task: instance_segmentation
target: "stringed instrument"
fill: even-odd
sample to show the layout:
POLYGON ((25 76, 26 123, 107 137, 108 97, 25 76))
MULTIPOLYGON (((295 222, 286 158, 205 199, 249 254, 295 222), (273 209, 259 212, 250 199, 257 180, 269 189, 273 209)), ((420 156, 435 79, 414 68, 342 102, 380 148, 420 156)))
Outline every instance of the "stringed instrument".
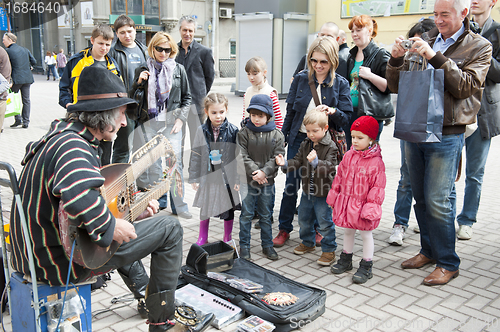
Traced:
MULTIPOLYGON (((103 167, 100 171, 105 180, 104 184, 100 189, 101 194, 104 198, 109 209, 115 218, 124 219, 132 223, 145 211, 151 200, 159 198, 170 189, 173 173, 175 173, 176 181, 180 182, 180 175, 175 169, 176 160, 174 151, 168 140, 162 135, 158 135, 131 156, 131 163, 111 164, 103 167), (148 187, 145 192, 138 192, 135 181, 144 171, 155 163, 158 159, 163 157, 167 159, 164 177, 148 187)), ((68 216, 64 210, 62 201, 60 201, 58 214, 60 238, 68 258, 70 257, 72 244, 76 240, 73 256, 73 262, 90 269, 95 269, 101 267, 110 259, 120 246, 118 242, 114 241, 107 247, 101 247, 91 240, 85 228, 81 228, 72 220, 68 216)))

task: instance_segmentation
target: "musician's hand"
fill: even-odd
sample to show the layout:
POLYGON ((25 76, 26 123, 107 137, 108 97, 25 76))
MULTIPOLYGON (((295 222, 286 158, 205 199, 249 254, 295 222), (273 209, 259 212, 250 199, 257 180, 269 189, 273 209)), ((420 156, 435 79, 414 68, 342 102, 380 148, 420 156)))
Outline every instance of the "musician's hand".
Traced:
POLYGON ((136 219, 136 221, 144 219, 152 216, 159 212, 160 208, 159 207, 159 202, 156 200, 151 200, 148 205, 148 206, 144 212, 136 219))
POLYGON ((199 187, 199 184, 197 183, 192 183, 191 185, 193 190, 197 191, 199 187))
POLYGON ((133 225, 127 221, 123 219, 116 218, 115 229, 114 228, 113 240, 114 240, 120 244, 124 242, 128 242, 133 239, 137 238, 137 234, 135 233, 135 229, 133 225))

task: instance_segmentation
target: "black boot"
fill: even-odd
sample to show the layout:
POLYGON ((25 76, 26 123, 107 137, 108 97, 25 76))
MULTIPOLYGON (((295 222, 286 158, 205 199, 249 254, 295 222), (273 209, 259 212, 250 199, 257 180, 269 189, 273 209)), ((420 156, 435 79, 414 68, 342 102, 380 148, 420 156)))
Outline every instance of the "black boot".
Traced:
POLYGON ((373 276, 372 271, 373 262, 371 261, 365 261, 363 258, 360 262, 360 263, 359 267, 357 271, 354 275, 352 279, 354 283, 360 284, 365 283, 369 278, 370 280, 373 276))
POLYGON ((126 285, 133 294, 135 299, 139 300, 138 301, 137 309, 142 319, 147 319, 148 317, 147 309, 145 302, 145 294, 147 286, 149 282, 149 278, 143 266, 141 261, 136 261, 129 265, 122 267, 117 270, 126 285))
POLYGON ((149 332, 159 332, 166 331, 170 329, 175 326, 174 316, 175 310, 175 290, 167 290, 161 292, 147 295, 145 300, 148 311, 148 319, 147 324, 149 324, 149 332))
POLYGON ((352 258, 353 254, 351 253, 349 254, 342 252, 339 259, 336 264, 332 265, 331 268, 331 272, 334 274, 340 274, 353 269, 352 262, 352 258))

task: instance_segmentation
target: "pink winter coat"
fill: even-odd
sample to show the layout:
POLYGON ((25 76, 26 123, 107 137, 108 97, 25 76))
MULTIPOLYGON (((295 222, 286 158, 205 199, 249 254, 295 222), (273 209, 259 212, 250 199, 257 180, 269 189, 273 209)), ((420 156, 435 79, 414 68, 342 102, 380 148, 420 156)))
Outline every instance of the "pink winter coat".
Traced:
POLYGON ((332 217, 336 226, 366 231, 375 229, 379 225, 382 213, 381 206, 385 196, 385 187, 386 183, 385 166, 382 159, 380 146, 377 144, 373 148, 363 151, 357 151, 353 148, 347 152, 338 167, 334 181, 327 197, 327 203, 332 207, 333 213, 332 217))

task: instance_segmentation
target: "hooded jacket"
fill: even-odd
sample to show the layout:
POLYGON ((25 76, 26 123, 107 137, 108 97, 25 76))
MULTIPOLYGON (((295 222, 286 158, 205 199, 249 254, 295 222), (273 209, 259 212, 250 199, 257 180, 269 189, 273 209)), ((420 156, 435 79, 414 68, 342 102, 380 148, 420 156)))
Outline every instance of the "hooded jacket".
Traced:
MULTIPOLYGON (((448 48, 444 54, 438 52, 429 62, 435 69, 444 69, 444 106, 443 135, 464 133, 466 125, 474 123, 481 105, 481 101, 484 84, 490 65, 492 54, 492 48, 490 42, 479 35, 470 30, 469 20, 465 17, 464 22, 465 31, 455 43, 448 48)), ((409 71, 409 64, 404 57, 398 58, 391 57, 387 66, 386 78, 389 89, 394 93, 398 93, 399 77, 399 71, 409 71)), ((432 47, 439 33, 436 27, 428 32, 429 39, 428 43, 432 47)), ((424 59, 424 69, 428 60, 424 59)))
MULTIPOLYGON (((62 200, 69 219, 74 219, 87 231, 90 237, 97 245, 105 247, 112 243, 115 224, 115 218, 108 209, 99 190, 104 183, 104 179, 100 173, 100 162, 98 154, 99 142, 82 123, 72 123, 56 120, 51 125, 49 132, 38 141, 30 143, 26 148, 26 154, 22 162, 24 166, 19 178, 19 185, 24 209, 33 244, 36 274, 39 279, 53 285, 62 285, 66 283, 69 261, 61 244, 58 216, 59 204, 62 200)), ((13 209, 11 223, 12 245, 13 251, 12 264, 15 269, 27 275, 30 273, 20 223, 18 211, 13 209)), ((88 275, 88 270, 73 262, 70 281, 75 282, 82 276, 88 275)))
POLYGON ((357 151, 352 147, 344 156, 337 169, 338 170, 327 198, 327 203, 332 207, 333 213, 332 217, 335 225, 341 227, 367 231, 375 229, 379 225, 382 214, 382 204, 384 200, 386 183, 385 166, 382 159, 380 146, 377 144, 373 148, 362 151, 357 151))

